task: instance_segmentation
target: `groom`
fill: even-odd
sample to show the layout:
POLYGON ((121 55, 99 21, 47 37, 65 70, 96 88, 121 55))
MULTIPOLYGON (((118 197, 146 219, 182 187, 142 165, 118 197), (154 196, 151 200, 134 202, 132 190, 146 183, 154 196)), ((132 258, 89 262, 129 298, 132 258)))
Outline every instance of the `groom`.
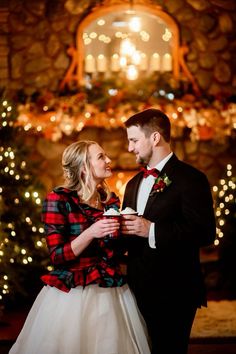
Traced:
POLYGON ((146 167, 131 179, 126 186, 123 204, 123 208, 130 207, 138 211, 139 216, 124 216, 122 224, 122 232, 126 237, 128 248, 128 263, 127 270, 128 282, 136 297, 138 305, 147 325, 152 345, 152 354, 186 354, 192 325, 197 309, 207 304, 206 291, 200 263, 199 254, 200 247, 211 245, 214 241, 216 228, 211 191, 207 178, 202 172, 178 159, 171 149, 170 140, 170 134, 171 128, 169 119, 162 111, 155 109, 147 109, 130 117, 125 123, 129 144, 128 150, 136 155, 136 159, 139 164, 146 167))

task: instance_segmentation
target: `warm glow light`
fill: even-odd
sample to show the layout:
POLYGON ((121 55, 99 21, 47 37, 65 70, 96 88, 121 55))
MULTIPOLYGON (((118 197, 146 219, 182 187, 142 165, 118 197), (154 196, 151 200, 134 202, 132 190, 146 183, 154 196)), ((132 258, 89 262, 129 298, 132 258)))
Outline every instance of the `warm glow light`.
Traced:
POLYGON ((175 113, 173 113, 172 116, 173 119, 177 119, 178 117, 179 116, 175 113))
POLYGON ((119 55, 116 53, 112 55, 111 62, 111 70, 114 72, 116 72, 120 70, 120 62, 119 55))
POLYGON ((123 56, 132 56, 135 51, 135 46, 128 37, 127 39, 125 39, 121 41, 120 50, 120 54, 123 56))
POLYGON ((171 39, 172 35, 172 33, 170 32, 168 28, 167 29, 166 27, 165 32, 162 37, 163 41, 167 42, 171 39))
POLYGON ((133 65, 129 65, 131 66, 128 66, 127 71, 127 79, 132 80, 136 80, 138 77, 138 72, 137 68, 133 65))
POLYGON ((153 53, 153 55, 151 57, 150 66, 150 70, 153 71, 160 71, 160 55, 157 53, 153 53))
POLYGON ((172 56, 168 53, 164 54, 164 55, 162 59, 162 71, 171 71, 172 69, 172 56))
POLYGON ((121 68, 126 67, 127 63, 127 58, 122 56, 121 58, 120 56, 120 66, 123 67, 121 68))
POLYGON ((129 22, 129 27, 131 31, 136 32, 140 32, 141 28, 141 18, 139 17, 132 17, 129 22))
POLYGON ((95 39, 97 37, 97 33, 95 32, 91 32, 89 35, 89 36, 91 39, 95 39))
POLYGON ((150 38, 149 32, 148 34, 146 31, 141 31, 140 36, 141 36, 141 40, 145 42, 148 42, 150 38))
POLYGON ((136 65, 139 65, 141 62, 141 55, 139 51, 135 51, 132 56, 132 63, 136 65))
POLYGON ((38 197, 35 201, 36 204, 39 205, 41 204, 41 199, 39 198, 38 197))
POLYGON ((56 121, 56 116, 54 115, 53 114, 50 118, 51 123, 52 122, 56 121))
POLYGON ((90 53, 85 59, 85 72, 89 73, 93 73, 95 70, 95 59, 90 53))
POLYGON ((97 71, 100 72, 106 72, 107 68, 107 59, 103 54, 99 54, 97 60, 97 71))
POLYGON ((91 113, 89 112, 85 112, 85 114, 84 115, 86 119, 89 119, 91 117, 91 113))
POLYGON ((147 55, 145 53, 141 53, 140 69, 142 71, 146 71, 148 68, 148 62, 147 55))
POLYGON ((89 38, 85 38, 84 40, 84 44, 87 45, 88 45, 93 41, 89 38))
POLYGON ((101 26, 105 25, 105 20, 103 19, 99 19, 97 22, 98 25, 101 26))

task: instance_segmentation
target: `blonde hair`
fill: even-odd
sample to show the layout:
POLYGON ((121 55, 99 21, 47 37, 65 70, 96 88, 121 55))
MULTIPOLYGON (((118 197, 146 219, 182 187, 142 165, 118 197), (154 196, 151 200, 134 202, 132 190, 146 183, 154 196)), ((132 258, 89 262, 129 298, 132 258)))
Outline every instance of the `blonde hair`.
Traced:
MULTIPOLYGON (((97 186, 93 183, 94 179, 90 162, 89 149, 90 146, 95 144, 98 145, 95 141, 84 140, 73 143, 66 148, 63 153, 62 158, 62 166, 64 174, 65 182, 64 187, 65 187, 71 190, 76 190, 81 198, 85 201, 89 201, 90 199, 96 191, 98 186, 97 186)), ((104 191, 106 196, 105 201, 109 199, 110 195, 110 191, 105 179, 99 186, 104 191)))

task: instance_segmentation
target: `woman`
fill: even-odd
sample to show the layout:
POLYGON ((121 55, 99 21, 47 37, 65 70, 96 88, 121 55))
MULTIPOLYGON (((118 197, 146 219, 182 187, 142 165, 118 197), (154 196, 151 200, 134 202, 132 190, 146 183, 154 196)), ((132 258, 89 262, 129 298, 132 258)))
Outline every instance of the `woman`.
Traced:
POLYGON ((42 219, 44 223, 47 242, 51 260, 55 270, 41 277, 45 284, 34 303, 23 328, 9 354, 150 354, 146 333, 146 329, 133 296, 125 281, 125 277, 120 270, 114 245, 115 240, 110 240, 104 236, 120 228, 117 220, 102 219, 103 212, 110 208, 119 209, 120 203, 115 194, 110 192, 104 179, 111 176, 110 161, 103 150, 95 141, 80 141, 72 144, 65 149, 62 159, 62 166, 64 171, 65 183, 63 187, 58 187, 48 194, 43 204, 42 219))

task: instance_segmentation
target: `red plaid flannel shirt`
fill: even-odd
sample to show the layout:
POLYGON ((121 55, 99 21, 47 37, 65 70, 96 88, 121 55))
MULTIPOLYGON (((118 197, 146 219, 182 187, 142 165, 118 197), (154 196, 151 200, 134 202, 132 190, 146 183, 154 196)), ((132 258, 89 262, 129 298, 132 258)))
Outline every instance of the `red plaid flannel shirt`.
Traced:
MULTIPOLYGON (((94 239, 91 243, 79 256, 75 256, 71 247, 71 241, 74 239, 94 222, 98 218, 103 215, 103 211, 91 207, 86 204, 81 204, 77 192, 60 187, 49 193, 43 203, 42 216, 42 220, 44 224, 47 244, 54 269, 48 274, 41 277, 44 283, 58 288, 67 292, 71 289, 79 285, 85 286, 89 284, 96 283, 103 287, 122 286, 125 282, 125 278, 121 271, 116 258, 117 254, 114 248, 114 244, 115 240, 103 239, 94 239)), ((105 210, 111 208, 119 209, 120 205, 119 199, 113 192, 107 204, 103 204, 105 210)))

